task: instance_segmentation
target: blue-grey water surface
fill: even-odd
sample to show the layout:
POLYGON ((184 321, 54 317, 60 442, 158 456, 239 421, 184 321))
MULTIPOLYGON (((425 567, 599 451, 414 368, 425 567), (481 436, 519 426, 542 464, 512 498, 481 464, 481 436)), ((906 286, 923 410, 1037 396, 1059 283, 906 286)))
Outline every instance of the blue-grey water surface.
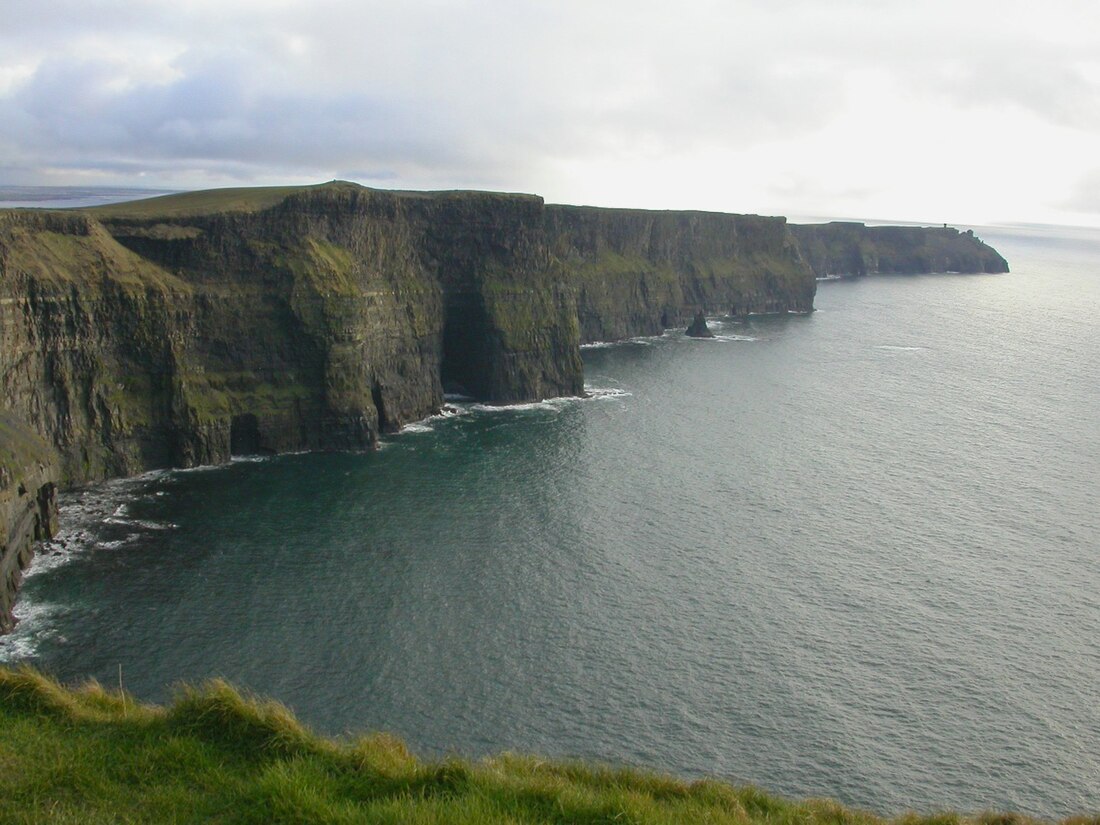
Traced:
POLYGON ((782 794, 828 796, 877 811, 1006 808, 1050 817, 1100 808, 1100 231, 1018 228, 981 231, 1013 264, 1011 275, 884 277, 820 284, 814 315, 711 322, 720 338, 701 342, 678 335, 585 350, 587 381, 596 396, 495 411, 477 407, 412 428, 371 455, 299 455, 115 482, 66 497, 67 551, 43 555, 25 587, 18 633, 0 643, 0 658, 29 660, 69 681, 97 677, 151 700, 167 698, 175 682, 218 675, 281 700, 321 732, 393 730, 423 756, 519 751, 600 759, 755 783, 782 794))

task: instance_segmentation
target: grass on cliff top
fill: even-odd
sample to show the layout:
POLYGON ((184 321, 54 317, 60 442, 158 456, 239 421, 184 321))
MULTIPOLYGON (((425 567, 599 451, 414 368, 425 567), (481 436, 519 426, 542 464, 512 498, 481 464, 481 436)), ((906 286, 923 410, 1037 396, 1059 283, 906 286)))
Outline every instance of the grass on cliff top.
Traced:
MULTIPOLYGON (((137 219, 175 218, 239 212, 257 212, 274 206, 293 194, 310 191, 371 191, 356 183, 335 180, 324 183, 311 185, 228 188, 182 192, 138 200, 80 209, 101 219, 137 219)), ((496 200, 505 199, 529 200, 537 196, 518 193, 485 192, 472 190, 419 191, 412 190, 383 190, 393 197, 416 199, 447 199, 451 198, 496 200)))
POLYGON ((291 194, 311 188, 307 186, 276 186, 269 187, 227 188, 184 192, 133 201, 88 208, 84 210, 100 218, 137 218, 178 217, 233 212, 255 212, 275 205, 291 194))
MULTIPOLYGON (((886 821, 827 801, 786 802, 753 788, 736 788, 714 781, 688 782, 638 771, 506 755, 478 762, 451 760, 433 763, 417 760, 395 739, 382 735, 337 742, 312 735, 280 704, 247 697, 220 681, 181 691, 171 707, 152 707, 94 684, 71 690, 27 668, 0 670, 0 821, 67 823, 129 822, 336 823, 767 823, 774 825, 881 825, 886 821)), ((909 815, 894 821, 902 825, 950 825, 967 822, 990 825, 1028 822, 1021 816, 987 814, 965 819, 951 813, 924 817, 909 815)), ((1073 820, 1073 825, 1100 825, 1098 818, 1073 820)))

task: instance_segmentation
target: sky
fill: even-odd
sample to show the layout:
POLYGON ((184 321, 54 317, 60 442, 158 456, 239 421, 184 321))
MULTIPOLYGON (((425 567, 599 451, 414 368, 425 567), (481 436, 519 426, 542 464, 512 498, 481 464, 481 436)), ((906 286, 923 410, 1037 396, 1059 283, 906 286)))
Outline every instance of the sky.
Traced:
POLYGON ((383 188, 533 191, 550 202, 968 224, 1030 222, 1100 225, 1100 4, 1093 0, 905 0, 682 0, 657 3, 640 0, 355 0, 3 0, 0 4, 0 184, 173 188, 312 183, 338 178, 383 188))

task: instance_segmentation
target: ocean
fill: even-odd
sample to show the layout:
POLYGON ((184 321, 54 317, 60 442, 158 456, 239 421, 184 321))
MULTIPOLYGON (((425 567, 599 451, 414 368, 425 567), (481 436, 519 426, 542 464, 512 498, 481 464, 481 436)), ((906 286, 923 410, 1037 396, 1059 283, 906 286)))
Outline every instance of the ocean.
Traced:
POLYGON ((635 764, 687 776, 713 776, 794 796, 824 796, 874 811, 998 808, 1053 818, 1100 807, 1100 230, 1019 226, 976 229, 1013 267, 1007 275, 882 276, 821 283, 812 316, 711 318, 714 340, 693 340, 678 332, 583 350, 590 396, 499 409, 455 401, 456 412, 413 425, 371 454, 292 455, 114 481, 63 496, 64 535, 38 558, 22 592, 17 633, 0 641, 0 662, 28 661, 66 680, 98 679, 149 700, 166 700, 179 682, 219 676, 287 703, 306 723, 327 734, 390 730, 425 757, 518 751, 635 764))

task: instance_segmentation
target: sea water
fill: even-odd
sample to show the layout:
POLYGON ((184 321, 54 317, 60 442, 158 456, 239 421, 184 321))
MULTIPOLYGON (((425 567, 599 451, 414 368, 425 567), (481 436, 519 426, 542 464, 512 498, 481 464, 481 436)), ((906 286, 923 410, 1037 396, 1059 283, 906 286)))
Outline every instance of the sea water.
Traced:
POLYGON ((413 425, 372 454, 297 455, 121 480, 64 496, 62 540, 38 558, 24 588, 16 633, 0 642, 0 660, 30 662, 68 680, 119 681, 144 700, 166 700, 178 682, 220 676, 286 703, 322 733, 392 730, 424 757, 517 751, 636 764, 688 776, 715 776, 795 796, 827 796, 877 811, 1005 808, 1051 817, 1100 807, 1100 232, 1017 226, 978 231, 1012 263, 1012 274, 885 277, 821 283, 813 315, 711 320, 715 340, 692 340, 677 332, 583 351, 590 396, 499 409, 456 400, 456 412, 413 425))

